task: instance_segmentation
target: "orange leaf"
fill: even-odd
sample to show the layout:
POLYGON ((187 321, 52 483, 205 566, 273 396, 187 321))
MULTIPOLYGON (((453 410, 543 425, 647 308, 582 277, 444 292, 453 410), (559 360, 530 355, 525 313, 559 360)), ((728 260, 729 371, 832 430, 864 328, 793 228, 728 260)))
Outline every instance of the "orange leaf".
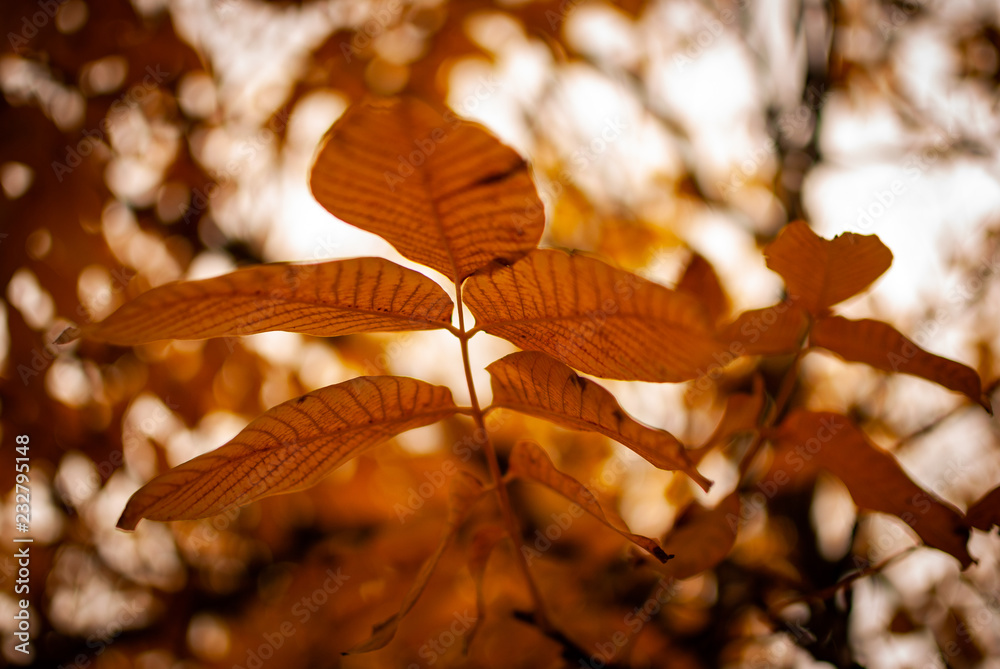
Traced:
POLYGON ((700 302, 713 323, 718 323, 728 315, 731 307, 730 301, 713 267, 704 257, 694 252, 683 274, 676 287, 677 291, 685 293, 690 295, 700 302))
POLYGON ((907 475, 893 456, 870 443, 865 434, 844 416, 832 413, 816 413, 800 410, 790 414, 771 437, 777 450, 769 479, 779 486, 790 479, 785 467, 795 472, 822 466, 844 482, 858 507, 896 515, 913 528, 926 544, 946 552, 957 558, 964 568, 973 563, 966 547, 968 532, 965 520, 955 508, 915 484, 907 475))
POLYGON ((967 514, 967 520, 971 526, 988 532, 993 525, 1000 525, 1000 487, 993 489, 979 500, 969 507, 967 514))
POLYGON ((689 380, 706 372, 725 348, 714 339, 713 329, 697 300, 596 260, 555 250, 536 250, 512 266, 471 277, 462 295, 476 319, 478 328, 508 340, 524 349, 542 351, 586 373, 614 379, 666 382, 689 380))
POLYGON ((573 477, 557 470, 543 449, 536 444, 529 442, 518 442, 511 451, 508 470, 511 475, 533 480, 549 488, 584 509, 608 527, 639 547, 654 555, 660 562, 666 562, 671 556, 664 552, 656 542, 650 538, 634 534, 610 522, 593 493, 573 477))
MULTIPOLYGON (((119 345, 135 345, 163 339, 199 339, 282 330, 320 336, 335 336, 356 333, 435 329, 449 326, 454 305, 446 293, 429 278, 381 258, 358 258, 314 264, 272 264, 245 268, 226 275, 203 280, 174 282, 153 289, 124 305, 103 321, 82 329, 82 336, 119 345)), ((80 334, 73 332, 59 337, 64 342, 80 334)))
POLYGON ((799 301, 805 309, 816 315, 821 315, 831 306, 864 290, 888 269, 892 261, 892 254, 876 236, 845 233, 830 240, 819 237, 801 220, 787 225, 765 249, 767 266, 784 278, 790 299, 799 301))
POLYGON ((370 652, 384 647, 391 641, 402 618, 413 608, 426 586, 437 564, 454 537, 468 513, 483 493, 483 484, 473 475, 465 471, 461 471, 451 479, 449 494, 449 507, 445 530, 435 552, 425 560, 414 582, 404 598, 397 613, 374 626, 372 636, 343 654, 370 652))
POLYGON ((272 495, 300 490, 313 485, 338 466, 370 447, 406 430, 431 424, 457 412, 449 389, 410 378, 381 376, 357 378, 311 392, 276 406, 254 420, 232 440, 214 451, 201 455, 154 478, 131 497, 118 523, 120 529, 133 530, 141 518, 164 521, 201 518, 215 515, 232 506, 241 506, 272 495))
POLYGON ((909 374, 923 378, 965 395, 992 413, 989 398, 982 393, 980 378, 974 370, 960 363, 930 353, 922 349, 887 323, 869 319, 853 321, 839 316, 830 316, 818 320, 811 330, 810 343, 828 350, 848 361, 865 363, 881 370, 909 374))
POLYGON ((715 508, 707 509, 696 503, 691 504, 681 515, 663 541, 664 550, 677 556, 662 569, 677 579, 686 579, 716 566, 726 558, 735 543, 740 520, 740 495, 734 492, 719 502, 715 508))
POLYGON ((776 355, 792 353, 800 349, 809 327, 809 317, 805 311, 794 304, 784 301, 766 308, 750 310, 742 313, 731 323, 725 327, 720 337, 724 341, 731 342, 730 349, 735 355, 776 355))
POLYGON ((683 470, 707 491, 712 483, 694 468, 683 445, 669 432, 648 427, 634 420, 624 412, 612 394, 601 386, 578 375, 567 366, 539 352, 515 352, 490 364, 486 369, 491 375, 494 405, 543 418, 570 429, 597 432, 620 442, 660 469, 683 470))
POLYGON ((310 187, 318 202, 339 219, 385 238, 404 256, 432 268, 457 282, 493 261, 514 262, 537 245, 544 225, 544 213, 524 159, 477 124, 459 119, 450 112, 442 114, 414 98, 371 99, 350 107, 328 132, 311 171, 310 187))

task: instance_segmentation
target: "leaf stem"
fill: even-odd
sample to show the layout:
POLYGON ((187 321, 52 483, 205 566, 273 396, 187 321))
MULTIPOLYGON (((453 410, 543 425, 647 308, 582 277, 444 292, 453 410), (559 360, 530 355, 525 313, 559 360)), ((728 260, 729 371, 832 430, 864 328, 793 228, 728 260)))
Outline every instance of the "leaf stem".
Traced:
POLYGON ((472 376, 468 345, 468 339, 477 331, 476 327, 469 331, 465 331, 461 281, 456 281, 456 296, 459 324, 458 329, 465 375, 471 402, 471 414, 476 426, 484 436, 483 446, 491 476, 491 482, 495 487, 507 532, 513 544, 517 562, 523 574, 535 604, 535 620, 540 629, 547 631, 552 629, 547 617, 540 591, 532 576, 528 565, 521 550, 521 534, 511 506, 505 480, 501 473, 495 449, 485 425, 484 412, 480 406, 472 376))

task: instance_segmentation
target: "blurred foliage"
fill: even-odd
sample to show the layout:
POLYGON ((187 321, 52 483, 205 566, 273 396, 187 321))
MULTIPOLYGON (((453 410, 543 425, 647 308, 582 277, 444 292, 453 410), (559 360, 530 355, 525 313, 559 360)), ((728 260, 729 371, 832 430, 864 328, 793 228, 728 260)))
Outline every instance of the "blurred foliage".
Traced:
MULTIPOLYGON (((930 349, 973 365, 989 386, 997 376, 997 85, 1000 60, 997 8, 986 2, 597 2, 260 2, 248 0, 7 0, 0 5, 4 49, 0 59, 0 282, 3 286, 1 536, 13 546, 13 436, 31 435, 33 508, 32 589, 37 666, 121 667, 380 666, 563 666, 565 646, 522 621, 529 599, 508 553, 495 552, 483 579, 489 609, 466 658, 461 639, 475 610, 475 583, 458 548, 448 552, 421 601, 386 650, 341 659, 340 654, 392 613, 440 535, 446 492, 432 482, 468 441, 470 422, 458 416, 433 433, 434 450, 399 439, 350 464, 310 491, 265 500, 228 517, 170 524, 146 523, 130 536, 112 529, 128 495, 156 473, 224 442, 254 415, 291 396, 362 373, 450 367, 455 358, 391 336, 254 338, 122 348, 90 342, 52 344, 68 322, 90 322, 152 286, 266 260, 385 254, 385 247, 366 247, 309 201, 305 177, 317 140, 342 109, 365 94, 407 92, 480 119, 529 158, 547 206, 546 245, 600 253, 622 266, 670 284, 693 249, 712 259, 740 309, 771 304, 779 285, 758 252, 787 221, 806 216, 823 232, 878 232, 902 265, 893 282, 850 304, 853 316, 882 315, 930 349), (418 513, 400 520, 398 507, 420 503, 418 513)), ((971 550, 981 563, 964 572, 945 554, 921 547, 897 520, 875 514, 857 515, 841 483, 825 477, 766 499, 753 484, 742 491, 747 514, 732 552, 714 571, 685 580, 635 633, 635 612, 659 594, 659 574, 588 517, 572 524, 533 565, 551 609, 591 661, 634 666, 992 666, 1000 655, 998 536, 976 531, 971 550)), ((960 397, 812 353, 804 362, 790 405, 849 413, 927 488, 964 508, 1000 481, 997 426, 960 397)), ((501 411, 494 439, 503 454, 528 431, 561 456, 560 467, 599 488, 638 532, 663 535, 697 494, 686 482, 628 461, 603 438, 573 434, 501 411)), ((709 385, 617 387, 630 411, 696 445, 706 440, 732 393, 751 390, 754 367, 733 366, 709 385)), ((524 486, 516 500, 529 543, 566 509, 565 502, 524 486)), ((13 548, 0 555, 0 625, 6 662, 21 662, 12 635, 13 548)), ((720 451, 706 457, 720 488, 734 466, 720 451)), ((760 368, 771 396, 791 360, 760 368)))

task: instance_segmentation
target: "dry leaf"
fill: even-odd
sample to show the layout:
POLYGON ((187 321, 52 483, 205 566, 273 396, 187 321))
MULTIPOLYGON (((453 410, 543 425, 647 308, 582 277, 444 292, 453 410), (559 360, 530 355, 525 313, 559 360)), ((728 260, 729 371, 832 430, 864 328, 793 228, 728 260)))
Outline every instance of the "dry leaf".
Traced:
POLYGON ((788 301, 784 301, 769 307, 745 311, 724 328, 720 336, 723 341, 731 342, 730 349, 737 355, 780 355, 795 352, 800 349, 810 326, 810 320, 806 311, 788 301))
POLYGON ((735 543, 740 519, 740 495, 734 492, 719 502, 715 508, 707 509, 693 502, 680 516, 662 543, 665 551, 675 555, 674 559, 660 569, 678 579, 686 579, 716 566, 726 558, 735 543))
POLYGON ((402 255, 434 269, 457 282, 494 261, 514 262, 537 245, 544 225, 544 213, 524 159, 477 124, 460 119, 449 112, 443 115, 414 98, 374 99, 352 106, 330 129, 313 166, 310 183, 314 196, 326 209, 344 221, 378 235, 390 242, 402 255))
POLYGON ((707 371, 725 348, 714 339, 714 331, 699 303, 689 295, 655 284, 595 259, 554 250, 536 250, 512 266, 470 277, 462 296, 476 318, 478 328, 508 340, 524 349, 542 351, 581 371, 601 377, 628 380, 675 382, 696 378, 707 371))
POLYGON ((684 471, 706 491, 712 483, 699 473, 691 463, 683 445, 669 432, 648 427, 634 420, 624 412, 612 394, 601 386, 576 374, 572 369, 542 353, 532 352, 515 352, 490 364, 486 369, 491 375, 494 405, 543 418, 567 428, 597 432, 624 444, 658 468, 684 471))
POLYGON ((854 321, 838 316, 830 316, 817 320, 811 331, 810 343, 828 350, 851 362, 862 362, 881 370, 909 374, 930 380, 952 390, 962 393, 992 413, 990 401, 982 392, 980 379, 976 371, 960 363, 930 353, 922 349, 891 326, 881 321, 866 319, 854 321))
POLYGON ((965 545, 969 535, 965 520, 957 509, 916 485, 907 475, 893 456, 870 443, 865 434, 844 416, 832 413, 818 413, 800 410, 790 414, 773 434, 772 439, 777 449, 769 478, 774 485, 781 485, 780 480, 788 480, 789 474, 784 468, 796 473, 822 466, 843 481, 859 508, 896 515, 913 528, 926 544, 951 554, 959 560, 964 568, 973 563, 965 545))
POLYGON ((731 303, 713 267, 704 257, 697 253, 693 253, 676 287, 677 291, 689 294, 701 304, 713 324, 717 324, 727 317, 731 308, 731 303))
POLYGON ((184 463, 154 478, 131 497, 118 523, 120 529, 133 530, 141 518, 165 521, 209 517, 233 506, 245 505, 262 498, 311 486, 337 467, 366 449, 404 431, 431 424, 456 412, 449 389, 410 378, 385 377, 361 377, 314 391, 276 406, 254 420, 226 445, 184 463))
POLYGON ((355 646, 343 654, 363 653, 383 648, 391 641, 402 618, 413 608, 426 586, 438 562, 458 531, 467 514, 482 495, 484 489, 482 483, 473 475, 465 471, 461 471, 451 479, 449 491, 449 505, 446 526, 440 541, 434 553, 425 560, 414 582, 404 598, 397 613, 373 627, 372 636, 365 641, 355 646))
POLYGON ((508 470, 511 475, 532 480, 542 484, 569 500, 577 504, 607 526, 631 542, 653 555, 663 563, 672 557, 666 553, 650 538, 634 534, 610 522, 593 493, 581 483, 572 477, 557 470, 548 456, 538 445, 530 442, 518 442, 511 451, 508 470))
MULTIPOLYGON (((170 283, 150 290, 124 305, 100 323, 82 329, 82 336, 123 346, 140 344, 163 339, 202 339, 211 337, 246 335, 267 331, 282 330, 320 336, 335 336, 357 333, 436 329, 449 326, 454 305, 446 293, 429 278, 382 258, 357 258, 314 264, 275 264, 250 267, 211 279, 170 283)), ((59 338, 69 341, 79 334, 59 338)))
POLYGON ((768 267, 784 278, 790 299, 796 301, 812 314, 821 315, 831 306, 864 290, 888 269, 892 261, 892 253, 876 236, 845 233, 830 240, 817 236, 805 222, 798 221, 788 224, 764 250, 768 267))

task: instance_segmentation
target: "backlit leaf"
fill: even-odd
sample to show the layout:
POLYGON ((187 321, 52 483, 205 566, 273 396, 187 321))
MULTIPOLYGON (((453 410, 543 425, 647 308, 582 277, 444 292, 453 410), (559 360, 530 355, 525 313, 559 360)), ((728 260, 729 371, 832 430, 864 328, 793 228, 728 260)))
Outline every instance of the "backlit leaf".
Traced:
POLYGON ((734 355, 778 355, 792 353, 800 349, 810 324, 808 314, 798 306, 785 301, 765 308, 749 310, 742 313, 728 325, 724 329, 720 336, 723 341, 730 342, 730 349, 734 355))
POLYGON ((494 405, 546 419, 566 428, 597 432, 622 443, 659 468, 667 470, 682 470, 707 490, 712 484, 693 467, 682 444, 671 433, 643 425, 626 414, 611 393, 599 385, 576 374, 572 369, 542 353, 532 352, 515 352, 490 364, 486 369, 491 375, 494 405))
POLYGON ((676 288, 678 292, 687 293, 699 301, 713 323, 719 323, 728 315, 731 307, 730 301, 713 267, 704 257, 697 253, 693 253, 676 288))
POLYGON ((473 475, 465 471, 461 471, 451 479, 449 491, 449 505, 446 526, 435 552, 426 559, 410 589, 405 596, 397 613, 374 626, 372 636, 349 650, 345 654, 370 652, 384 647, 391 641, 401 620, 415 605, 425 588, 437 564, 454 537, 468 513, 482 495, 484 485, 473 475))
POLYGON ((769 479, 778 488, 787 483, 793 474, 818 467, 825 468, 844 482, 859 508, 896 515, 909 525, 927 544, 953 555, 966 568, 973 562, 966 548, 968 533, 965 519, 955 508, 922 489, 909 478, 892 455, 871 443, 863 432, 844 416, 832 413, 819 413, 799 410, 790 414, 772 436, 776 451, 769 479))
POLYGON ((965 365, 930 353, 922 349, 887 323, 871 319, 851 320, 838 316, 830 316, 817 320, 810 334, 810 343, 828 350, 851 362, 862 362, 881 370, 908 374, 924 378, 961 393, 992 412, 989 400, 982 392, 980 379, 976 371, 965 365))
POLYGON ((356 333, 435 329, 450 326, 453 302, 438 285, 423 275, 381 258, 358 258, 314 264, 278 264, 250 267, 222 276, 203 280, 175 282, 154 288, 121 307, 102 322, 83 328, 82 336, 119 345, 135 345, 163 339, 199 339, 282 330, 320 336, 335 336, 356 333))
POLYGON ((768 267, 784 278, 790 299, 796 301, 813 314, 820 315, 830 307, 864 290, 888 269, 892 261, 892 253, 876 236, 845 233, 830 240, 817 236, 805 222, 798 221, 788 224, 764 250, 768 267))
POLYGON ((719 502, 715 508, 707 509, 696 503, 692 503, 680 516, 662 543, 665 551, 676 556, 661 569, 678 579, 686 579, 716 566, 726 558, 735 543, 740 520, 740 495, 734 492, 719 502))
POLYGON ((604 524, 631 542, 653 555, 662 562, 666 562, 671 557, 650 538, 634 534, 609 521, 593 493, 581 483, 572 477, 558 470, 541 447, 531 442, 518 442, 511 451, 508 470, 511 475, 535 481, 547 487, 581 507, 604 524))
POLYGON ((458 281, 494 261, 514 262, 537 245, 544 225, 544 212, 524 160, 478 124, 462 120, 449 112, 442 114, 412 98, 372 99, 350 107, 329 131, 312 169, 310 186, 318 202, 341 220, 385 238, 403 255, 458 281))
POLYGON ((313 485, 337 467, 370 447, 406 430, 428 425, 455 413, 456 409, 449 389, 410 378, 382 376, 357 378, 308 393, 274 407, 254 420, 226 445, 184 463, 154 478, 131 497, 118 523, 118 528, 132 530, 141 518, 164 521, 202 518, 217 514, 230 507, 244 505, 265 497, 306 488, 313 485))
POLYGON ((648 281, 592 258, 551 250, 536 250, 514 265, 471 276, 462 295, 483 331, 504 338, 524 349, 542 351, 583 372, 606 378, 663 382, 676 382, 695 378, 706 372, 725 348, 715 340, 713 329, 695 298, 648 281))

